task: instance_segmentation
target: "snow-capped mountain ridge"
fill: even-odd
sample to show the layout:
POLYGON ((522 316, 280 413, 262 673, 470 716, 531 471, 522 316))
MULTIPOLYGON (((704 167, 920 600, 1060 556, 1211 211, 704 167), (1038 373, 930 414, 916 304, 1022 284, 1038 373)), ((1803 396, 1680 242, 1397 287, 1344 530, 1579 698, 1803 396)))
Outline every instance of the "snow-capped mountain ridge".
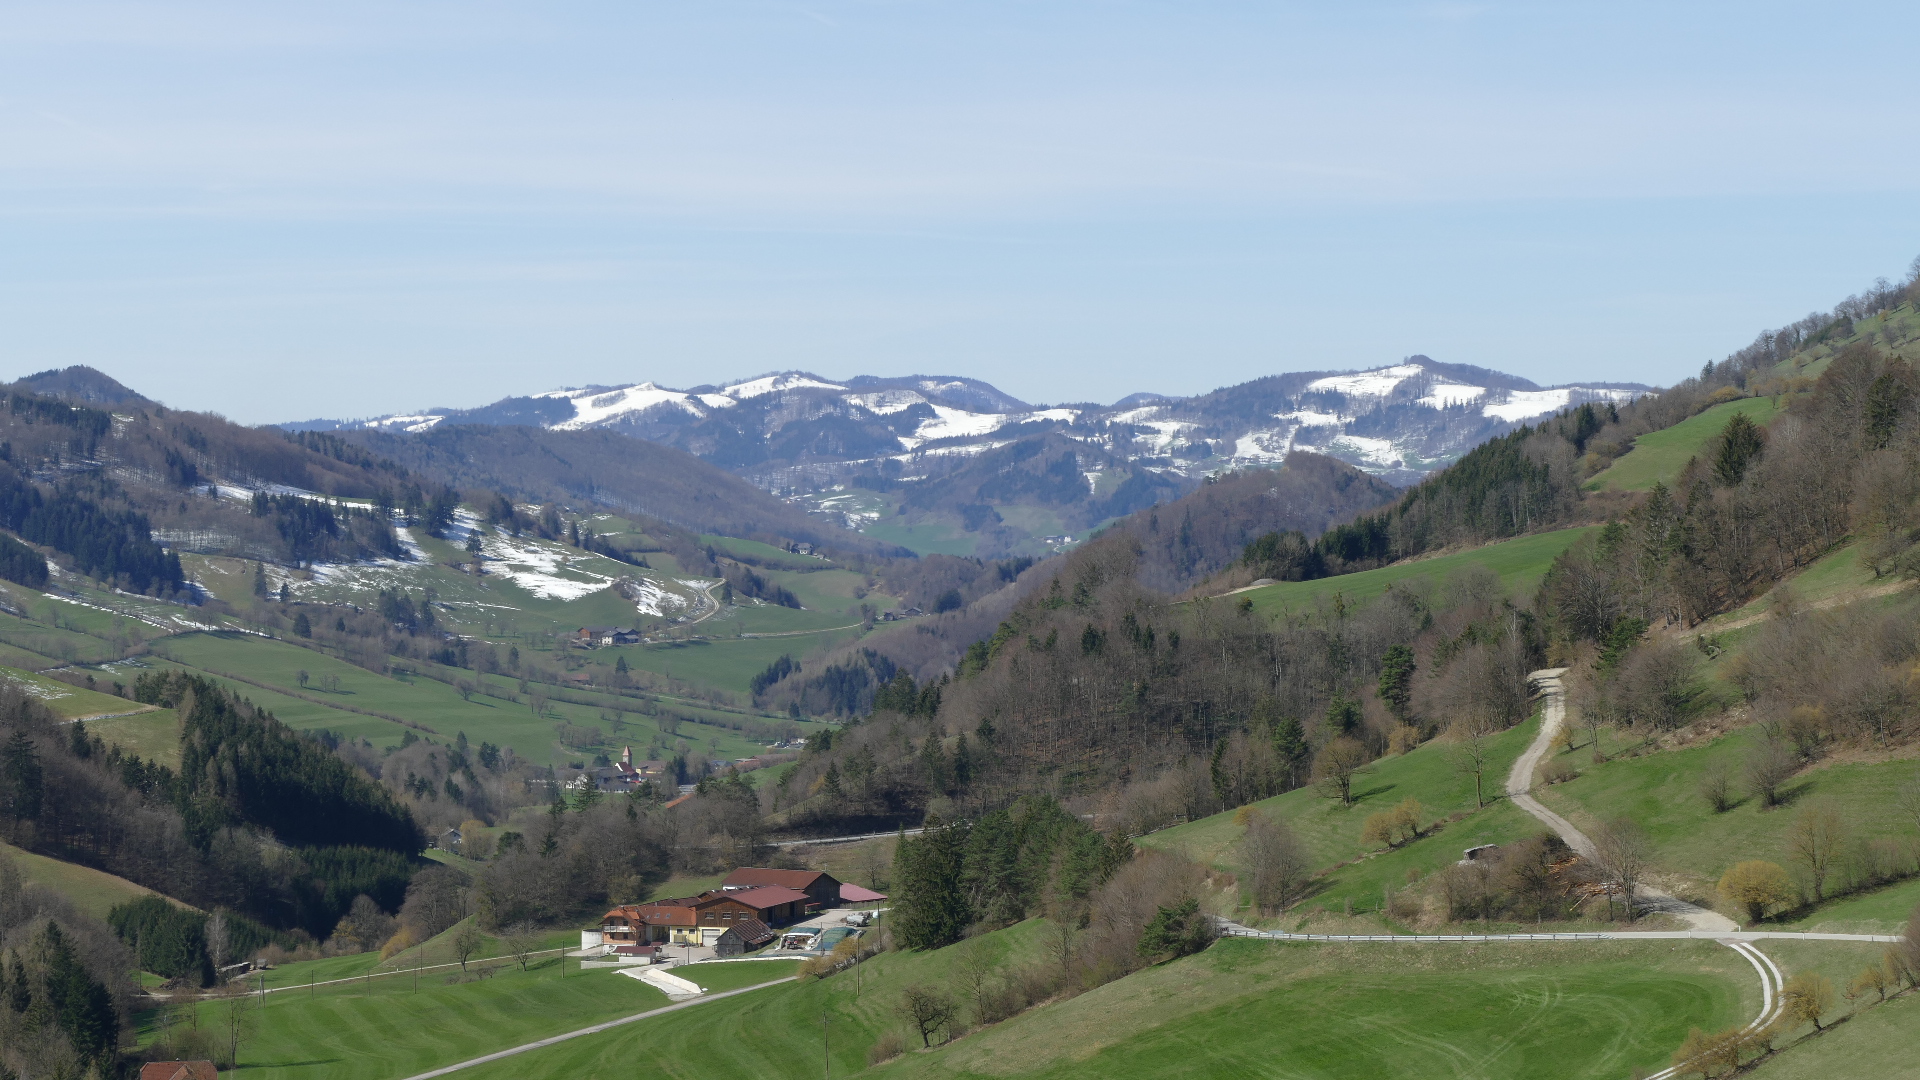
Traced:
POLYGON ((1222 469, 1277 462, 1296 449, 1326 453, 1403 484, 1447 463, 1481 441, 1573 405, 1628 400, 1649 390, 1643 386, 1597 383, 1545 387, 1502 373, 1413 356, 1400 363, 1366 371, 1289 373, 1187 398, 1135 393, 1114 404, 1030 405, 976 380, 947 376, 859 377, 838 382, 802 371, 777 372, 726 385, 671 389, 650 381, 547 391, 472 410, 436 409, 351 422, 315 421, 285 426, 300 429, 361 428, 424 432, 446 423, 529 424, 560 430, 603 428, 678 447, 781 491, 824 486, 892 459, 903 463, 893 474, 919 472, 911 466, 928 455, 977 454, 1018 439, 1052 433, 1100 448, 1104 455, 1191 481, 1222 469))

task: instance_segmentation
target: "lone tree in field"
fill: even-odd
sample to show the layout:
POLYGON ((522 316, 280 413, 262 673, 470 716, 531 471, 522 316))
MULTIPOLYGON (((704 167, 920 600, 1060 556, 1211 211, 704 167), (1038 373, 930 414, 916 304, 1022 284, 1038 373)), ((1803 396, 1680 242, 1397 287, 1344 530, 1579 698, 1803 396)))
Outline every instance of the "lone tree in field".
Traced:
POLYGON ((537 951, 541 939, 537 930, 531 924, 521 923, 507 928, 502 935, 502 942, 508 955, 512 957, 523 971, 527 969, 532 955, 537 951))
POLYGON ((1276 912, 1292 904, 1304 891, 1312 873, 1311 861, 1303 843, 1283 820, 1255 810, 1248 815, 1246 832, 1241 843, 1241 864, 1244 868, 1254 904, 1263 912, 1276 912))
POLYGON ((1788 845, 1795 860, 1805 868, 1816 903, 1824 898, 1824 886, 1847 840, 1847 825, 1838 810, 1831 802, 1824 800, 1808 806, 1797 816, 1788 834, 1788 845))
POLYGON ((1314 758, 1313 777, 1328 798, 1338 798, 1346 807, 1353 804, 1353 778, 1368 762, 1367 752, 1363 744, 1350 737, 1342 736, 1331 740, 1314 758))
POLYGON ((941 989, 913 983, 902 989, 898 1012, 914 1025, 923 1038, 923 1047, 930 1047, 932 1033, 946 1027, 956 1015, 957 1006, 953 997, 941 989))
POLYGON ((1599 864, 1604 872, 1619 885, 1630 922, 1634 917, 1634 894, 1645 873, 1649 859, 1649 845, 1644 831, 1629 819, 1617 819, 1601 829, 1595 839, 1599 864))
POLYGON ((1787 981, 1782 991, 1786 1014, 1799 1021, 1812 1023, 1817 1031, 1822 1030, 1821 1017, 1832 1009, 1835 995, 1832 983, 1825 977, 1813 972, 1800 972, 1787 981))
POLYGON ((1719 891, 1729 902, 1739 905, 1747 912, 1749 925, 1756 924, 1764 918, 1769 908, 1791 902, 1797 895, 1788 872, 1776 863, 1762 860, 1749 860, 1736 864, 1725 873, 1719 883, 1719 891))
POLYGON ((1745 766, 1745 778, 1753 793, 1760 798, 1763 808, 1772 808, 1780 804, 1780 789, 1799 767, 1790 747, 1778 736, 1769 736, 1751 748, 1745 766))
POLYGON ((450 943, 464 973, 470 959, 480 948, 484 939, 478 927, 469 920, 457 930, 450 943))
POLYGON ((224 998, 219 1009, 219 1036, 226 1066, 231 1069, 237 1066, 239 1052, 243 1044, 254 1032, 257 1026, 256 1011, 260 1000, 253 994, 248 992, 243 985, 224 998))
POLYGON ((1461 774, 1474 776, 1477 808, 1484 808, 1484 774, 1490 763, 1495 732, 1493 726, 1478 718, 1467 718, 1455 724, 1449 733, 1453 766, 1461 774))

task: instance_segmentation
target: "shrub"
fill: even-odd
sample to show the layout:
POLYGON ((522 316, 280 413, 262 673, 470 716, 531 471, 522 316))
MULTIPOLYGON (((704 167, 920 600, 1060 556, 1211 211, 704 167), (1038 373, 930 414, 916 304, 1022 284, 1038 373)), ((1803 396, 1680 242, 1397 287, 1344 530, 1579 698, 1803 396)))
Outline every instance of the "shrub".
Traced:
POLYGON ((1540 775, 1543 781, 1550 785, 1569 781, 1578 777, 1579 772, 1571 763, 1561 759, 1556 759, 1548 762, 1541 767, 1540 775))
POLYGON ((1699 787, 1701 795, 1715 813, 1723 813, 1733 807, 1731 777, 1724 763, 1717 760, 1708 765, 1701 777, 1699 787))
POLYGON ((1361 837, 1363 844, 1390 847, 1396 843, 1397 829, 1395 818, 1391 810, 1370 814, 1364 821, 1361 837))
POLYGON ((1782 991, 1786 1014, 1801 1022, 1811 1022, 1817 1030, 1821 1030, 1820 1018, 1832 1009, 1834 1001, 1834 991, 1830 980, 1814 972, 1800 972, 1787 981, 1782 991))
POLYGON ((869 1065, 877 1065, 899 1057, 904 1051, 904 1040, 898 1032, 890 1030, 882 1033, 868 1049, 866 1057, 869 1065))
POLYGON ((1791 902, 1797 895, 1792 881, 1786 870, 1777 864, 1762 860, 1749 860, 1736 864, 1725 873, 1718 885, 1722 897, 1746 910, 1749 924, 1759 922, 1771 907, 1791 902))

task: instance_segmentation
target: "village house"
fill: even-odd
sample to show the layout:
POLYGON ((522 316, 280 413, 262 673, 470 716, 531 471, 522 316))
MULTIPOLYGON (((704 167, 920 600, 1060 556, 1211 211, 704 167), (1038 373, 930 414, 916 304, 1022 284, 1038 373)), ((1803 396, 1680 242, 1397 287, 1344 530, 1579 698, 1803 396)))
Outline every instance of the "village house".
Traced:
POLYGON ((593 647, 599 647, 639 643, 640 634, 632 627, 606 626, 580 627, 574 636, 577 644, 593 647))
POLYGON ((634 761, 631 746, 624 748, 619 761, 607 766, 597 766, 584 771, 571 785, 582 790, 590 782, 600 791, 611 793, 629 793, 646 781, 664 784, 667 780, 668 763, 663 761, 634 761))

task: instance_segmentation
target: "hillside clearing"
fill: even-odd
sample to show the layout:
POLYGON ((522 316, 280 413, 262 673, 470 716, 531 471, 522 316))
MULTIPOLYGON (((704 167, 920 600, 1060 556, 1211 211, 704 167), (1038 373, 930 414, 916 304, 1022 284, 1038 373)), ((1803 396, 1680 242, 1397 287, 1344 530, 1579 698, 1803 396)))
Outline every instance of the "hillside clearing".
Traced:
POLYGON ((1469 566, 1482 566, 1495 572, 1503 590, 1512 597, 1531 596, 1559 554, 1596 526, 1582 526, 1525 536, 1469 550, 1407 561, 1363 572, 1298 582, 1284 582, 1240 593, 1252 601, 1255 611, 1270 615, 1309 609, 1332 601, 1336 593, 1348 605, 1359 604, 1383 594, 1390 586, 1399 586, 1419 579, 1437 585, 1469 566))
POLYGON ((1698 455, 1706 444, 1721 432, 1733 415, 1744 415, 1763 427, 1781 411, 1775 398, 1763 397, 1737 400, 1715 405, 1673 426, 1638 436, 1631 450, 1589 480, 1585 486, 1590 491, 1644 491, 1657 482, 1671 485, 1689 460, 1698 455))
MULTIPOLYGON (((1376 760, 1355 781, 1356 804, 1347 808, 1310 785, 1251 805, 1260 811, 1284 819, 1306 844, 1315 867, 1338 867, 1322 878, 1306 906, 1339 906, 1352 899, 1356 910, 1378 909, 1384 885, 1403 886, 1411 869, 1426 874, 1457 860, 1463 848, 1489 843, 1502 843, 1538 834, 1544 828, 1499 797, 1507 771, 1538 730, 1537 717, 1497 736, 1484 776, 1485 807, 1476 812, 1473 777, 1456 770, 1442 742, 1429 742, 1405 754, 1376 760), (1460 815, 1424 838, 1384 852, 1360 842, 1366 816, 1412 797, 1426 810, 1423 825, 1460 815)), ((1138 846, 1183 853, 1190 859, 1232 872, 1239 872, 1236 846, 1245 831, 1235 820, 1237 809, 1139 837, 1138 846)))
MULTIPOLYGON (((65 897, 77 908, 89 915, 104 920, 111 908, 118 904, 147 895, 155 895, 153 891, 120 877, 87 867, 24 851, 0 840, 0 858, 10 859, 26 882, 44 887, 65 897)), ((170 902, 184 908, 190 906, 168 897, 170 902)))

